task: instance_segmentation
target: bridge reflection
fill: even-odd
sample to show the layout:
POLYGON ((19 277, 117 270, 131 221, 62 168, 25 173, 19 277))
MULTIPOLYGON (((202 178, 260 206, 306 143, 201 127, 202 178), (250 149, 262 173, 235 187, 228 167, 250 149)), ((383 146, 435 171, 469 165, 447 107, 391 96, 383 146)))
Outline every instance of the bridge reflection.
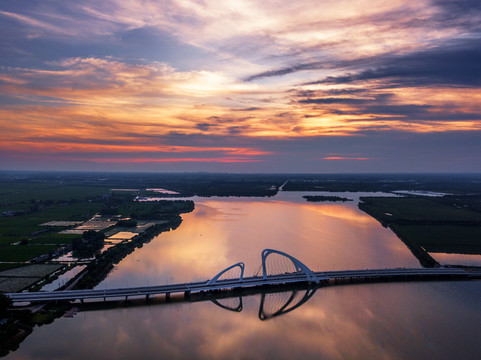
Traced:
POLYGON ((317 288, 305 289, 305 291, 301 290, 293 290, 290 292, 276 293, 272 294, 266 293, 262 293, 258 316, 260 320, 267 320, 287 313, 296 309, 308 301, 313 296, 317 289, 317 288), (288 295, 287 298, 283 295, 288 295))
POLYGON ((230 266, 220 272, 211 279, 207 281, 143 287, 110 289, 76 290, 45 292, 35 292, 7 293, 13 303, 31 303, 55 301, 78 301, 82 304, 92 301, 105 303, 100 308, 108 307, 114 299, 124 298, 126 302, 141 297, 150 304, 160 298, 164 303, 179 300, 184 301, 210 301, 224 309, 236 312, 242 311, 243 307, 242 297, 257 294, 261 295, 259 311, 259 319, 264 320, 270 319, 290 312, 301 306, 311 298, 319 287, 340 284, 398 281, 410 281, 452 279, 464 280, 481 278, 481 271, 477 269, 446 268, 424 269, 381 269, 330 271, 324 272, 313 272, 303 263, 289 254, 273 249, 264 249, 262 253, 262 276, 244 277, 244 263, 240 262, 230 266), (240 272, 239 276, 234 278, 226 276, 236 270, 240 272), (237 298, 238 302, 225 301, 231 298, 237 298))
POLYGON ((238 300, 237 306, 233 306, 228 302, 224 301, 227 299, 213 299, 210 301, 216 305, 224 309, 236 312, 241 312, 243 308, 243 306, 242 297, 239 297, 238 300))
POLYGON ((189 297, 182 294, 172 296, 168 298, 162 295, 154 296, 147 299, 143 297, 115 301, 99 302, 85 302, 82 304, 76 304, 80 311, 92 311, 134 307, 157 306, 167 306, 180 303, 189 303, 210 302, 225 310, 235 312, 242 312, 244 299, 246 297, 260 296, 258 316, 260 320, 265 321, 288 313, 300 307, 308 301, 316 292, 321 286, 309 284, 295 284, 293 285, 284 285, 264 287, 209 291, 192 294, 189 297))
POLYGON ((296 258, 277 250, 265 249, 262 253, 262 276, 244 277, 244 264, 240 262, 228 267, 209 280, 196 282, 126 288, 78 290, 68 290, 48 292, 32 292, 10 293, 5 294, 16 304, 56 301, 106 301, 121 297, 126 299, 143 296, 147 299, 153 296, 164 295, 167 300, 176 294, 183 294, 187 297, 205 293, 234 289, 236 290, 253 288, 260 289, 298 284, 307 284, 311 286, 338 284, 387 281, 434 280, 443 278, 456 279, 472 279, 481 277, 481 271, 474 271, 470 269, 446 268, 424 269, 407 269, 403 268, 389 269, 373 269, 314 272, 296 258), (237 269, 241 271, 239 277, 223 277, 237 269), (286 271, 286 266, 291 268, 286 271))

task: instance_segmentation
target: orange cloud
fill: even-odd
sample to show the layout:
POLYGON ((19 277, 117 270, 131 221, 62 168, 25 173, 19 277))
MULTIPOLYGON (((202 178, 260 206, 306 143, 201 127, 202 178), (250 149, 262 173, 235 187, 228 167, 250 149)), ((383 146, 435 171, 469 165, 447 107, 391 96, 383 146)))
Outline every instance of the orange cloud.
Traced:
POLYGON ((354 157, 336 156, 332 156, 328 157, 325 157, 321 159, 328 160, 370 160, 373 158, 359 157, 354 157))
POLYGON ((0 145, 0 149, 13 151, 17 149, 19 145, 22 145, 22 151, 34 151, 55 152, 70 153, 74 152, 91 153, 144 153, 148 152, 175 153, 217 152, 234 155, 254 156, 271 154, 271 152, 258 150, 253 148, 217 147, 185 146, 155 145, 147 145, 125 144, 121 145, 115 144, 78 143, 65 141, 58 142, 47 139, 38 139, 37 141, 29 140, 19 140, 5 139, 0 145))
MULTIPOLYGON (((57 6, 46 3, 25 11, 20 8, 0 12, 0 17, 17 26, 18 37, 40 38, 47 43, 53 39, 67 39, 93 56, 65 58, 67 52, 49 50, 48 63, 35 63, 34 58, 45 58, 41 52, 29 54, 28 66, 1 66, 0 71, 0 92, 2 103, 0 107, 0 150, 20 154, 83 153, 86 158, 96 153, 122 158, 138 156, 138 161, 215 161, 255 161, 271 152, 245 145, 219 146, 214 143, 187 146, 164 140, 173 134, 195 137, 241 138, 250 144, 264 140, 342 136, 363 136, 368 132, 394 132, 425 133, 481 130, 479 107, 481 96, 479 89, 452 84, 428 86, 421 81, 412 86, 389 79, 389 86, 374 76, 364 81, 329 83, 316 80, 349 77, 366 71, 375 73, 384 59, 432 47, 470 34, 461 26, 431 24, 442 10, 430 1, 372 0, 367 7, 364 1, 340 0, 322 7, 314 0, 299 2, 234 2, 175 0, 169 2, 112 0, 107 2, 85 0, 79 5, 66 5, 61 15, 57 6), (128 32, 138 32, 137 36, 166 36, 165 52, 172 52, 172 58, 150 54, 148 60, 129 49, 128 41, 116 48, 128 32), (205 54, 207 59, 186 56, 181 66, 176 63, 187 46, 205 54), (96 55, 92 41, 107 45, 118 57, 96 55), (157 159, 154 153, 181 154, 179 158, 157 159), (404 106, 425 111, 408 113, 392 109, 404 106), (279 76, 254 76, 263 72, 279 76), (169 63, 152 60, 169 58, 169 63)), ((331 154, 323 160, 367 160, 371 158, 355 155, 331 154)))
MULTIPOLYGON (((388 120, 383 113, 360 113, 356 107, 348 103, 329 104, 301 103, 287 91, 282 82, 278 86, 247 83, 219 71, 178 71, 165 63, 127 64, 113 58, 71 58, 49 63, 51 70, 9 68, 0 77, 0 91, 36 105, 11 105, 0 109, 0 115, 4 121, 0 128, 11 147, 29 146, 47 149, 46 140, 53 137, 76 139, 70 144, 52 144, 51 147, 74 152, 85 139, 103 139, 106 135, 115 142, 122 143, 136 151, 149 151, 135 134, 165 135, 175 131, 185 134, 234 135, 258 138, 286 138, 310 136, 346 136, 369 130, 381 131, 390 130, 413 132, 435 132, 481 130, 479 120, 432 120, 406 121, 402 115, 390 114, 388 120), (135 150, 128 142, 134 142, 139 149, 135 150), (35 146, 33 138, 40 139, 35 146), (126 139, 126 132, 132 134, 126 139)), ((443 89, 399 88, 395 95, 390 97, 391 105, 409 104, 422 106, 428 99, 433 105, 428 114, 433 118, 444 115, 454 105, 458 113, 476 114, 480 96, 474 89, 455 88, 443 89)), ((96 144, 84 145, 84 151, 116 151, 113 146, 109 149, 98 140, 96 144)), ((305 85, 305 91, 343 90, 341 86, 305 85)), ((382 96, 384 91, 373 89, 370 97, 382 96)), ((372 99, 363 97, 367 104, 372 99)), ((350 96, 347 100, 359 100, 350 96)))
POLYGON ((203 162, 226 163, 239 163, 254 162, 258 162, 263 161, 259 159, 239 157, 220 157, 218 158, 164 158, 160 159, 152 158, 95 158, 91 159, 87 158, 74 158, 74 160, 89 161, 99 163, 153 163, 164 162, 173 163, 180 162, 178 163, 189 162, 203 162))

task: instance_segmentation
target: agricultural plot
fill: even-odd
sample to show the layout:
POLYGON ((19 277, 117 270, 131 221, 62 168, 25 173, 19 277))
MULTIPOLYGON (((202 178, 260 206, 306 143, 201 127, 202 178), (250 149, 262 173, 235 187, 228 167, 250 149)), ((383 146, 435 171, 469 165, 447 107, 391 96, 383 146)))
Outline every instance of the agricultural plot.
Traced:
POLYGON ((63 230, 58 234, 83 234, 84 231, 92 230, 99 231, 104 230, 115 225, 117 221, 110 218, 112 217, 103 217, 96 215, 91 219, 72 229, 63 230))
MULTIPOLYGON (((105 251, 113 244, 124 242, 146 231, 151 226, 176 220, 179 213, 193 209, 193 202, 179 202, 166 201, 153 204, 133 202, 133 193, 110 191, 116 184, 88 180, 84 178, 73 177, 66 181, 56 177, 38 178, 33 177, 29 180, 0 180, 0 271, 21 267, 22 269, 31 262, 40 263, 52 260, 77 246, 79 238, 87 231, 108 232, 107 237, 115 235, 101 250, 105 251), (131 217, 132 213, 142 218, 134 222, 138 226, 115 226, 121 217, 131 217)), ((4 289, 11 291, 29 286, 39 280, 38 276, 23 276, 15 278, 2 278, 1 282, 4 289)), ((118 188, 131 188, 123 186, 119 183, 118 188)), ((78 261, 76 256, 72 261, 78 261)))
POLYGON ((56 227, 56 226, 60 227, 64 227, 80 225, 83 222, 79 221, 50 221, 39 225, 41 226, 56 227))
POLYGON ((444 225, 396 225, 397 232, 402 237, 408 238, 420 245, 429 253, 451 253, 471 255, 481 255, 481 226, 444 225))
POLYGON ((47 254, 51 251, 55 251, 58 247, 55 245, 2 245, 0 248, 0 262, 25 262, 30 260, 40 255, 47 254))
POLYGON ((109 237, 108 236, 108 240, 129 240, 135 236, 139 234, 131 232, 127 232, 121 231, 123 232, 119 232, 109 237))
POLYGON ((35 284, 35 283, 63 267, 63 265, 39 264, 29 265, 13 269, 2 271, 0 273, 0 291, 7 292, 13 292, 20 291, 31 285, 35 284))
POLYGON ((435 266, 437 262, 428 253, 451 253, 469 255, 481 255, 481 213, 466 208, 459 203, 459 199, 447 197, 441 198, 427 198, 409 197, 405 198, 373 197, 362 198, 359 208, 375 218, 385 226, 390 227, 408 247, 424 266, 435 266))
POLYGON ((364 201, 360 205, 361 209, 367 212, 382 222, 391 223, 409 222, 414 223, 427 223, 431 222, 436 223, 444 222, 449 223, 453 223, 457 222, 461 224, 472 222, 481 222, 481 213, 462 208, 458 208, 436 199, 430 198, 406 197, 407 198, 391 197, 367 197, 360 200, 364 201))
POLYGON ((55 252, 59 247, 71 244, 73 240, 82 235, 58 234, 61 230, 80 224, 95 215, 103 206, 102 197, 109 193, 107 187, 64 184, 58 181, 33 182, 9 181, 1 181, 0 187, 0 237, 0 270, 21 266, 26 262, 40 256, 55 252))

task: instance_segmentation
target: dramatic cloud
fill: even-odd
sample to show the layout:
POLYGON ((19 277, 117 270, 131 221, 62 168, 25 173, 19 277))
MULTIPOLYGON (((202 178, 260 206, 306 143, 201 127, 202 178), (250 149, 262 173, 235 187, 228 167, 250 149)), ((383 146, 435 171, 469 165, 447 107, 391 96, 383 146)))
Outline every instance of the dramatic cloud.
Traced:
POLYGON ((119 0, 47 1, 8 0, 0 3, 0 151, 0 168, 87 168, 142 170, 273 171, 381 171, 385 169, 404 171, 450 171, 474 171, 480 163, 471 154, 481 151, 479 133, 481 129, 481 5, 475 0, 372 1, 344 0, 333 2, 252 1, 136 0, 127 2, 119 0), (417 150, 417 162, 413 162, 405 145, 417 150), (450 143, 451 154, 439 150, 443 146, 440 139, 450 143), (437 141, 426 141, 432 135, 437 141))
POLYGON ((479 87, 481 83, 481 69, 478 65, 481 61, 481 50, 478 40, 432 49, 399 56, 383 56, 371 59, 376 67, 360 71, 357 73, 334 77, 330 76, 315 82, 306 83, 306 85, 321 84, 346 84, 356 82, 364 82, 374 80, 383 80, 388 81, 389 86, 424 86, 428 85, 447 86, 460 86, 479 87))

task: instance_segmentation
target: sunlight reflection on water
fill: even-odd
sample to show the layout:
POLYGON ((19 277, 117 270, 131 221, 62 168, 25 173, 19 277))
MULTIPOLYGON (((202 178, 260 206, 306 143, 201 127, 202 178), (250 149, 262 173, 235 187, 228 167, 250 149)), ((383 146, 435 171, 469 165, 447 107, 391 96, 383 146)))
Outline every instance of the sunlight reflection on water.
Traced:
MULTIPOLYGON (((81 312, 72 319, 60 318, 50 325, 37 328, 8 359, 75 359, 96 358, 120 360, 136 358, 215 359, 240 358, 277 359, 403 359, 450 358, 477 359, 481 349, 479 338, 481 327, 481 281, 367 284, 356 286, 339 286, 320 288, 300 306, 288 313, 265 321, 258 320, 262 295, 232 298, 219 302, 224 308, 211 302, 176 303, 81 312), (225 307, 236 308, 241 311, 228 311, 225 307)), ((290 193, 271 198, 197 198, 194 212, 183 215, 183 222, 177 230, 161 234, 120 262, 98 288, 151 285, 209 279, 223 268, 242 260, 246 265, 246 276, 256 272, 261 262, 260 251, 265 248, 275 248, 291 254, 314 270, 398 267, 420 267, 419 263, 405 246, 394 234, 357 208, 357 200, 346 203, 306 203, 301 193, 290 193)), ((264 312, 273 314, 282 307, 284 302, 292 297, 294 302, 302 298, 302 294, 285 293, 265 295, 264 312)))

